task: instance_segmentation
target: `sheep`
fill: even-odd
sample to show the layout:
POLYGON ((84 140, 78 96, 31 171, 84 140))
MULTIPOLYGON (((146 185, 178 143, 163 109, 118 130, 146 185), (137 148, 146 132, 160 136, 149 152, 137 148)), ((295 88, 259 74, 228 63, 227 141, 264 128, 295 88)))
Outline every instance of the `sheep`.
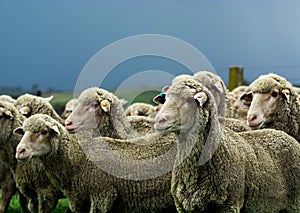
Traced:
POLYGON ((29 94, 25 94, 19 97, 18 97, 14 104, 15 107, 26 117, 28 117, 37 113, 40 113, 47 114, 54 118, 63 124, 64 120, 58 115, 49 102, 52 100, 53 96, 47 97, 49 98, 44 98, 29 94))
POLYGON ((166 100, 160 111, 155 118, 154 128, 162 132, 174 132, 178 133, 177 153, 172 172, 171 190, 178 212, 200 212, 205 210, 209 212, 277 212, 285 210, 289 212, 300 212, 300 144, 292 137, 281 131, 270 129, 251 131, 236 133, 220 126, 217 112, 218 110, 213 96, 208 89, 193 79, 184 79, 171 85, 166 94, 166 100))
POLYGON ((61 118, 65 120, 71 113, 75 107, 76 107, 78 103, 78 99, 76 98, 74 98, 70 100, 66 103, 64 110, 60 116, 61 118))
MULTIPOLYGON (((162 147, 170 148, 173 144, 156 133, 151 133, 157 136, 148 136, 132 139, 132 141, 125 142, 121 140, 101 137, 93 138, 84 133, 83 138, 84 141, 79 143, 62 125, 52 118, 46 115, 40 114, 36 114, 26 119, 23 126, 14 130, 14 134, 21 134, 24 135, 16 150, 16 159, 25 161, 35 157, 39 158, 44 166, 49 177, 64 193, 68 199, 71 210, 75 212, 106 212, 110 211, 115 212, 156 212, 175 211, 175 206, 170 191, 171 172, 150 179, 146 178, 136 178, 132 174, 132 169, 135 168, 137 172, 151 174, 155 172, 150 166, 148 170, 143 168, 150 162, 158 163, 161 167, 165 166, 165 161, 160 161, 157 155, 166 150, 162 147), (85 146, 79 144, 83 143, 88 146, 95 144, 89 150, 96 153, 87 156, 83 150, 85 146), (132 159, 133 165, 129 163, 123 167, 118 164, 124 162, 126 158, 132 159), (113 151, 109 153, 103 144, 107 142, 113 151), (115 176, 121 169, 125 176, 115 176), (113 171, 102 170, 103 167, 111 169, 113 171), (115 149, 117 153, 115 158, 112 154, 115 149), (138 144, 136 140, 141 140, 145 142, 138 144), (133 160, 147 160, 146 163, 133 160), (149 144, 149 138, 155 141, 149 144)), ((178 138, 174 136, 174 141, 178 138)))
MULTIPOLYGON (((175 77, 172 81, 172 83, 183 80, 188 79, 193 79, 201 83, 206 87, 212 92, 217 104, 218 108, 218 114, 220 118, 219 119, 220 123, 233 130, 234 131, 238 132, 250 130, 250 129, 246 124, 246 122, 242 122, 242 121, 234 118, 228 117, 224 114, 227 114, 228 110, 226 112, 225 110, 227 105, 231 106, 231 103, 227 103, 228 101, 227 94, 227 90, 224 83, 220 77, 210 72, 204 71, 200 71, 196 73, 195 72, 194 76, 186 75, 180 75, 175 77)), ((165 100, 165 94, 168 88, 168 86, 167 86, 162 89, 162 93, 155 97, 154 97, 153 101, 158 104, 163 104, 165 100)), ((228 111, 232 111, 234 110, 230 110, 228 111)))
MULTIPOLYGON (((0 184, 2 191, 2 200, 0 209, 0 213, 4 213, 7 212, 10 202, 11 198, 16 194, 18 190, 17 189, 16 184, 14 180, 13 175, 10 170, 4 163, 0 161, 0 184)), ((21 192, 19 195, 19 201, 21 209, 23 213, 26 213, 26 198, 22 196, 21 192)))
POLYGON ((272 74, 262 75, 257 79, 250 85, 251 92, 253 93, 253 99, 250 107, 248 113, 247 124, 253 129, 266 128, 270 128, 284 131, 295 138, 300 142, 300 103, 297 94, 290 83, 284 78, 275 74, 270 73, 272 74))
POLYGON ((29 198, 30 198, 29 206, 30 212, 50 212, 55 208, 58 198, 62 197, 62 193, 56 188, 54 188, 50 181, 47 177, 43 168, 40 163, 35 160, 27 163, 18 163, 14 156, 17 145, 22 137, 13 134, 14 129, 21 126, 25 118, 13 105, 7 102, 0 102, 0 147, 1 145, 0 154, 0 159, 11 171, 13 175, 18 188, 22 194, 29 198))
POLYGON ((125 112, 127 116, 134 116, 132 115, 141 116, 150 116, 156 112, 156 107, 150 104, 144 103, 134 103, 127 108, 125 112))
POLYGON ((10 103, 14 103, 15 101, 16 100, 11 97, 12 96, 6 95, 0 95, 0 101, 6 101, 10 103))
POLYGON ((141 116, 126 116, 125 112, 118 98, 113 94, 103 89, 95 87, 86 89, 82 92, 78 98, 79 102, 65 122, 65 127, 71 132, 77 131, 81 129, 94 129, 96 133, 94 134, 99 134, 102 136, 124 139, 129 138, 133 138, 145 133, 152 132, 151 119, 141 116), (132 126, 137 127, 133 130, 132 126))

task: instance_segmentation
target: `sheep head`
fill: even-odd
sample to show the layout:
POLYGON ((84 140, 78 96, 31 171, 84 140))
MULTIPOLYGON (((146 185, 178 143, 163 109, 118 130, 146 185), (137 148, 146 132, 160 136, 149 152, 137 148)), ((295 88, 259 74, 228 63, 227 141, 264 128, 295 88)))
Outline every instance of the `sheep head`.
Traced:
POLYGON ((270 74, 268 75, 263 75, 253 82, 250 86, 253 96, 252 100, 247 116, 247 123, 251 128, 256 129, 268 127, 268 124, 272 122, 276 119, 279 108, 283 107, 287 108, 288 104, 290 104, 291 100, 291 84, 283 78, 274 74, 270 74))
POLYGON ((195 115, 197 111, 197 107, 200 106, 200 109, 207 102, 208 98, 206 93, 203 89, 201 84, 192 79, 184 79, 179 81, 173 82, 172 86, 170 86, 166 92, 165 102, 160 110, 157 114, 155 118, 155 123, 154 128, 160 131, 189 131, 193 125, 195 121, 195 115))
POLYGON ((22 127, 19 127, 14 130, 14 134, 22 135, 22 138, 16 149, 16 159, 20 161, 24 161, 28 160, 33 157, 38 157, 43 156, 49 153, 51 149, 51 141, 52 137, 55 137, 60 135, 59 129, 57 124, 49 121, 49 116, 46 115, 36 114, 25 120, 22 127))
POLYGON ((32 105, 37 102, 40 102, 45 104, 49 104, 49 103, 53 98, 53 96, 48 97, 46 98, 40 97, 33 95, 29 94, 25 94, 21 96, 15 101, 14 106, 18 109, 21 114, 28 118, 30 116, 31 116, 33 109, 32 110, 32 105))
POLYGON ((83 91, 80 95, 78 99, 78 103, 66 120, 65 122, 65 126, 67 130, 72 132, 77 130, 84 129, 95 129, 100 124, 102 117, 106 114, 110 114, 111 110, 112 100, 112 94, 105 90, 99 88, 93 87, 94 88, 89 88, 83 91))

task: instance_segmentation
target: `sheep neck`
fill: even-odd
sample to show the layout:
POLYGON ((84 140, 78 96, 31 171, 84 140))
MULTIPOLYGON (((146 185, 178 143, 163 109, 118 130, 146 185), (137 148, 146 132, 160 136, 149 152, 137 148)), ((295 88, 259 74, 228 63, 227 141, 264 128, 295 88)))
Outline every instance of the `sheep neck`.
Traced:
POLYGON ((109 113, 105 113, 102 117, 102 119, 98 126, 101 136, 103 136, 122 139, 133 138, 136 136, 136 135, 131 126, 129 121, 126 116, 125 112, 123 108, 117 99, 115 99, 112 104, 111 107, 111 112, 109 113))
POLYGON ((67 134, 61 135, 59 141, 53 138, 51 142, 51 152, 45 156, 41 157, 42 162, 45 166, 45 169, 48 175, 55 186, 61 189, 65 189, 70 192, 71 191, 72 183, 73 181, 77 181, 76 178, 80 176, 79 171, 83 171, 84 163, 86 161, 86 157, 82 151, 80 146, 77 142, 72 140, 67 134), (70 177, 70 174, 74 174, 74 175, 70 177))
POLYGON ((300 141, 300 127, 299 129, 300 121, 300 104, 297 98, 296 94, 292 94, 290 102, 292 103, 290 104, 286 103, 286 101, 280 101, 277 106, 277 110, 272 117, 275 119, 271 122, 266 124, 265 128, 271 128, 283 131, 292 136, 298 141, 300 141))
MULTIPOLYGON (((177 145, 177 153, 175 163, 172 174, 172 193, 175 197, 175 200, 179 200, 180 205, 186 197, 199 197, 203 198, 199 204, 199 206, 203 206, 206 201, 210 196, 207 192, 211 193, 213 191, 206 188, 212 185, 212 181, 210 171, 217 171, 218 169, 214 164, 213 159, 216 154, 213 155, 212 158, 202 165, 200 165, 202 151, 204 151, 207 143, 213 144, 214 141, 214 134, 218 134, 215 137, 221 137, 219 130, 219 126, 217 114, 216 115, 217 108, 210 111, 203 111, 203 113, 197 112, 195 122, 192 128, 187 132, 179 135, 179 141, 177 145), (213 131, 209 131, 212 127, 213 131), (198 185, 200 181, 202 185, 198 185), (218 128, 217 132, 214 131, 218 128)), ((218 153, 220 148, 216 148, 218 153)))

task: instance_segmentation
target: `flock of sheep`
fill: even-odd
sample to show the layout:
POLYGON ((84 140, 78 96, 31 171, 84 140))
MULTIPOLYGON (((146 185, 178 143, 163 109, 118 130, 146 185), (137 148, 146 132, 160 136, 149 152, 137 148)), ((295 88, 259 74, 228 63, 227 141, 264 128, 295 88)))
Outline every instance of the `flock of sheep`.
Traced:
POLYGON ((100 88, 94 87, 84 90, 77 99, 72 100, 67 104, 63 114, 58 116, 48 99, 28 94, 23 95, 15 100, 5 95, 0 96, 0 160, 2 199, 0 213, 6 212, 11 197, 18 192, 22 211, 44 213, 52 211, 60 198, 67 198, 70 206, 65 212, 259 212, 300 212, 300 102, 299 89, 295 87, 284 78, 275 74, 262 75, 248 86, 241 86, 229 92, 221 78, 210 72, 200 71, 193 75, 180 75, 174 78, 171 85, 163 88, 160 94, 153 98, 157 106, 140 103, 125 107, 126 102, 108 91, 100 88))

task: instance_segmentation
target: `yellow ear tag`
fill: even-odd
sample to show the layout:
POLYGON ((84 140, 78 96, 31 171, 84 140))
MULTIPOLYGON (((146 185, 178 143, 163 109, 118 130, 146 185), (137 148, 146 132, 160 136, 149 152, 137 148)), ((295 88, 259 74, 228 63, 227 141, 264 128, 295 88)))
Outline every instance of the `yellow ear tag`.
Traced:
POLYGON ((105 100, 100 103, 100 107, 105 111, 103 112, 110 112, 110 105, 107 100, 105 100))
POLYGON ((4 110, 4 114, 9 117, 12 118, 13 118, 13 116, 11 112, 12 111, 7 111, 9 110, 5 111, 4 110))
POLYGON ((282 89, 282 94, 284 94, 286 98, 288 103, 289 103, 289 97, 290 93, 289 90, 285 89, 283 91, 282 89))

